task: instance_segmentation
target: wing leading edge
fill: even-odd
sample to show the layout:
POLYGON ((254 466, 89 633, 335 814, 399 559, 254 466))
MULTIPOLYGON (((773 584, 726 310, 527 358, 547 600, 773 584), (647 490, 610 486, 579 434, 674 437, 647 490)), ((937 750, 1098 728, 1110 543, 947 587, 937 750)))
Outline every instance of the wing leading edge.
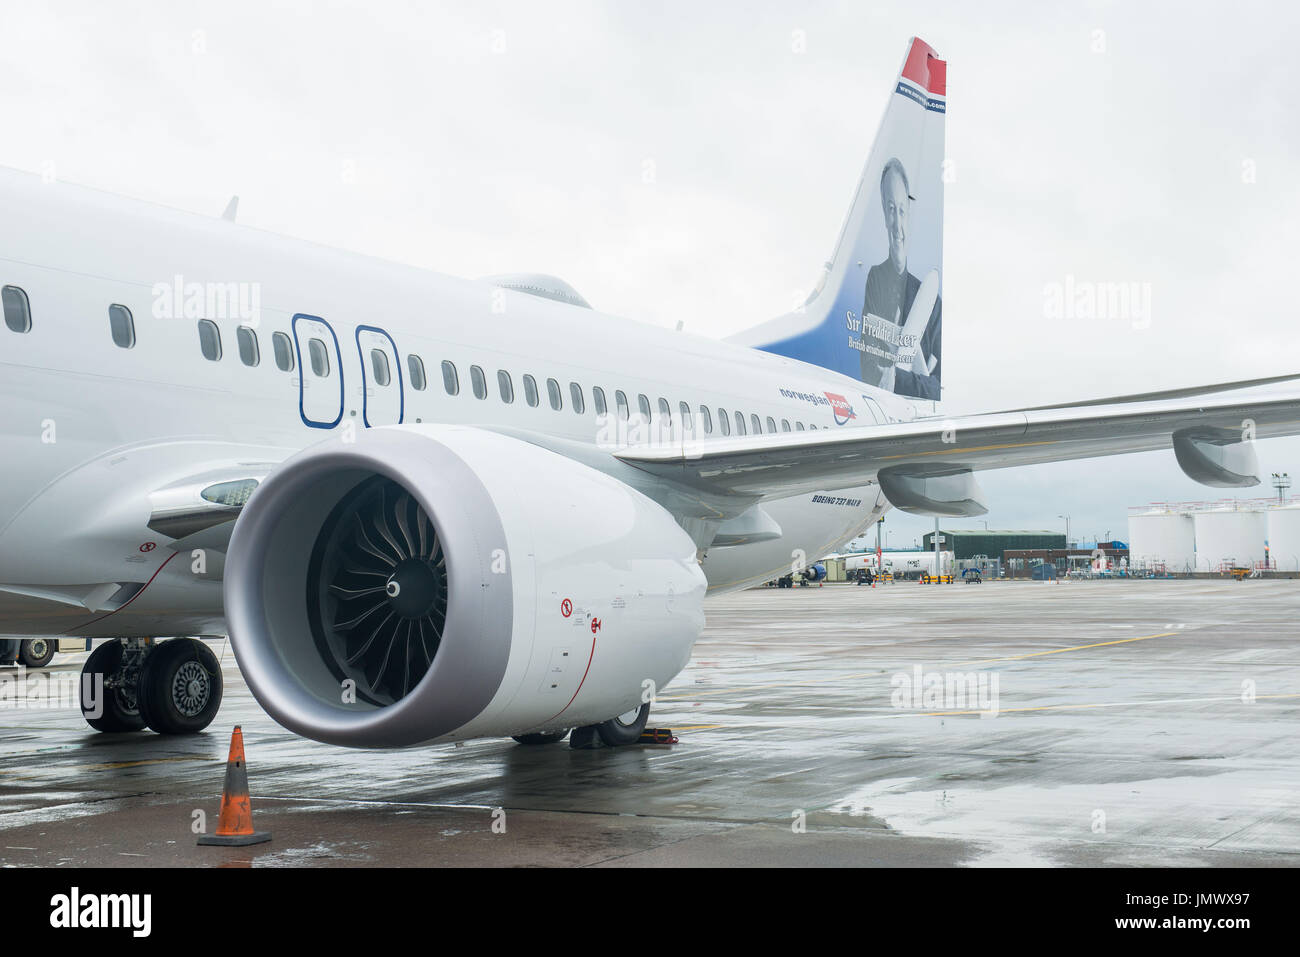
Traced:
POLYGON ((1300 434, 1300 389, 1261 397, 1193 397, 937 418, 869 427, 686 442, 672 446, 635 446, 616 452, 618 459, 663 478, 709 491, 769 499, 878 482, 881 472, 920 476, 941 476, 1010 467, 1173 448, 1185 472, 1208 485, 1253 485, 1256 481, 1208 481, 1184 460, 1184 450, 1205 448, 1250 449, 1254 439, 1300 434))

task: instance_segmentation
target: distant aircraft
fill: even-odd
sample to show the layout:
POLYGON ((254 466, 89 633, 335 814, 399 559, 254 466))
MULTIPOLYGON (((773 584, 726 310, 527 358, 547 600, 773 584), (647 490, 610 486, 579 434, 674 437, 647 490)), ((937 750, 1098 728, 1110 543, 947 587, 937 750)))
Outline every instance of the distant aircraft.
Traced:
POLYGON ((228 636, 254 696, 282 726, 313 739, 353 747, 392 747, 493 735, 548 742, 575 728, 612 746, 637 740, 654 696, 685 666, 704 623, 704 597, 782 577, 837 549, 892 506, 922 515, 971 516, 987 510, 975 476, 981 470, 1169 448, 1189 477, 1221 488, 1256 484, 1255 439, 1300 433, 1300 393, 1228 392, 1288 377, 950 418, 934 414, 943 371, 942 212, 946 64, 921 40, 911 41, 835 251, 815 292, 801 308, 724 343, 597 313, 570 285, 539 274, 460 280, 260 232, 224 218, 202 218, 11 172, 0 174, 6 228, 0 236, 0 285, 3 289, 0 527, 0 634, 104 638, 85 666, 108 690, 105 712, 87 718, 101 730, 200 731, 215 715, 222 679, 212 652, 190 636, 228 636))

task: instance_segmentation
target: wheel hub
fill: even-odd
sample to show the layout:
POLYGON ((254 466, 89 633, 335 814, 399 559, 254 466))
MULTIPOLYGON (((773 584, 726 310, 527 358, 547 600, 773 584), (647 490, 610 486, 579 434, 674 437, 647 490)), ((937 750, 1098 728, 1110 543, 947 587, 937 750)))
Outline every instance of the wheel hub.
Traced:
POLYGON ((172 696, 174 705, 185 717, 192 717, 201 712, 207 703, 210 692, 210 681, 206 671, 198 661, 188 661, 178 669, 172 683, 172 696))

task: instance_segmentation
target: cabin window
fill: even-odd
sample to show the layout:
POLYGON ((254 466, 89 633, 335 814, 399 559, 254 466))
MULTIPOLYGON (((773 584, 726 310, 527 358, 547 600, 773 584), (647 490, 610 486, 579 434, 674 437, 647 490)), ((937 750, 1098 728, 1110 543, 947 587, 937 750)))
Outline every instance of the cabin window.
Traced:
POLYGON ((330 374, 329 351, 322 339, 311 338, 308 342, 309 361, 313 374, 321 378, 327 378, 330 374))
POLYGON ((277 368, 288 373, 294 369, 295 361, 292 343, 288 335, 283 332, 275 332, 272 337, 274 358, 277 368))
POLYGON ((804 431, 806 426, 801 422, 796 422, 796 431, 804 431))
POLYGON ((110 329, 114 344, 121 348, 130 349, 135 345, 136 340, 132 314, 128 308, 114 303, 109 308, 110 329))
POLYGON ((742 435, 746 435, 746 424, 743 412, 737 411, 734 413, 735 417, 736 429, 737 434, 742 435))
POLYGON ((648 397, 641 393, 638 397, 638 407, 643 419, 648 423, 651 419, 651 406, 648 397))
POLYGON ((583 414, 585 411, 585 401, 582 388, 578 382, 570 382, 571 405, 576 414, 583 414))
POLYGON ((514 395, 512 378, 507 370, 498 370, 498 380, 499 390, 503 403, 510 404, 514 402, 514 395))
POLYGON ((701 405, 700 410, 705 434, 711 434, 713 430, 712 419, 710 410, 706 405, 701 405))
POLYGON ((240 358, 242 363, 247 366, 254 367, 260 363, 260 350, 255 330, 247 326, 238 326, 237 331, 237 345, 240 358))
POLYGON ((658 401, 659 412, 663 420, 663 423, 666 428, 671 428, 671 407, 666 399, 660 397, 658 401))
POLYGON ((198 325, 201 351, 204 358, 213 361, 221 360, 222 352, 220 333, 216 324, 210 320, 200 319, 198 325))
POLYGON ((18 287, 6 285, 0 292, 0 298, 3 302, 3 310, 6 326, 12 331, 18 333, 28 333, 31 328, 31 322, 29 302, 25 291, 18 287))
POLYGON ((788 419, 781 419, 781 432, 791 432, 791 427, 790 423, 788 419))
POLYGON ((476 365, 471 365, 471 378, 473 394, 476 398, 482 400, 487 398, 487 392, 486 379, 482 368, 476 365))
POLYGON ((391 369, 386 352, 377 348, 371 350, 370 356, 375 383, 381 387, 387 387, 391 382, 391 369))
POLYGON ((730 420, 727 411, 723 408, 719 407, 718 411, 719 423, 720 428, 723 435, 730 435, 731 431, 730 420))
POLYGON ((769 433, 775 433, 777 429, 775 421, 772 417, 768 416, 766 419, 766 431, 769 433))
POLYGON ((444 360, 441 365, 445 390, 448 395, 454 396, 459 393, 459 382, 457 369, 453 362, 449 360, 444 360))
POLYGON ((420 357, 414 354, 408 354, 408 370, 411 387, 416 391, 422 391, 426 389, 427 385, 427 381, 424 366, 420 357))
POLYGON ((558 381, 553 378, 547 378, 547 384, 548 394, 550 405, 553 410, 559 411, 562 407, 562 392, 558 381))
POLYGON ((607 406, 606 397, 604 391, 601 387, 593 387, 592 391, 594 406, 597 415, 603 415, 607 414, 607 406))
POLYGON ((623 420, 629 419, 629 407, 627 398, 625 394, 622 390, 617 390, 615 394, 616 405, 618 417, 623 420))
POLYGON ((539 405, 539 394, 535 378, 529 374, 524 374, 523 379, 525 394, 525 399, 529 407, 536 407, 539 405))

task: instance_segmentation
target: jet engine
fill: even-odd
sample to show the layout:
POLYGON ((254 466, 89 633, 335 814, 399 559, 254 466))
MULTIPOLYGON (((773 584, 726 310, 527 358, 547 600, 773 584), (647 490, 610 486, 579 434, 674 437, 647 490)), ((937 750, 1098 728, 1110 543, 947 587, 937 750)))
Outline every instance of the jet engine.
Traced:
POLYGON ((803 569, 799 574, 802 579, 811 582, 819 582, 827 579, 827 571, 825 565, 821 563, 815 563, 803 569))
POLYGON ((596 724, 637 708, 683 668, 704 623, 702 606, 706 585, 692 541, 663 507, 610 476, 515 438, 470 427, 419 425, 367 429, 350 442, 331 439, 284 461, 254 492, 235 525, 225 566, 224 601, 230 636, 243 675, 263 708, 284 727, 315 740, 353 747, 398 747, 439 740, 539 732, 596 724))

